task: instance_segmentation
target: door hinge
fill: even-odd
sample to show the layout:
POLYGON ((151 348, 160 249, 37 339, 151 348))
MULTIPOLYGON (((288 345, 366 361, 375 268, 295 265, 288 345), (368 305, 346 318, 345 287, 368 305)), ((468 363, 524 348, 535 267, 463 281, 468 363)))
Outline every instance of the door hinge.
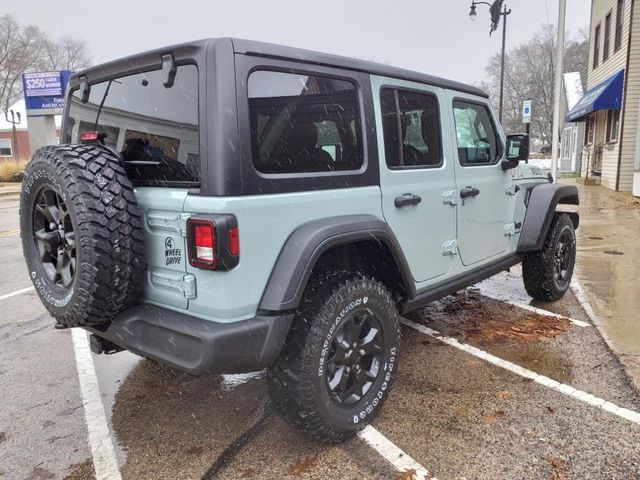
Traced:
POLYGON ((512 236, 519 232, 519 231, 521 227, 521 222, 516 222, 514 223, 510 223, 505 225, 504 228, 504 235, 507 236, 512 236))
POLYGON ((457 246, 458 248, 457 239, 453 239, 455 240, 450 240, 443 243, 442 246, 442 254, 443 256, 452 255, 457 255, 458 253, 457 246))
POLYGON ((178 214, 162 212, 151 212, 147 214, 147 222, 150 229, 154 230, 179 233, 182 237, 186 237, 186 221, 192 215, 189 213, 182 213, 178 214))
POLYGON ((186 224, 187 220, 191 217, 191 213, 181 213, 180 216, 180 223, 181 221, 180 232, 182 237, 185 238, 187 237, 187 231, 186 224))
POLYGON ((195 299, 197 295, 196 286, 196 279, 195 275, 191 274, 186 274, 183 278, 183 291, 185 298, 190 299, 195 299))
POLYGON ((508 195, 515 195, 520 191, 520 187, 518 184, 510 183, 506 185, 505 192, 508 195))
POLYGON ((443 203, 445 204, 449 204, 455 206, 457 203, 458 196, 457 194, 457 190, 449 190, 451 191, 447 191, 443 192, 443 203))
POLYGON ((187 299, 193 299, 197 297, 196 284, 196 277, 192 274, 184 274, 180 272, 165 270, 155 269, 151 271, 151 283, 157 287, 161 287, 179 292, 187 299))

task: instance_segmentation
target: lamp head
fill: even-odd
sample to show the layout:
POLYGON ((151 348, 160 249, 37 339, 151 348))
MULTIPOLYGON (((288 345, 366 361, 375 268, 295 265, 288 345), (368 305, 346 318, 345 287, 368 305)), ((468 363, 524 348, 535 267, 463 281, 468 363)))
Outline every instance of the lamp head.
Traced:
POLYGON ((477 16, 476 7, 475 3, 472 3, 470 10, 469 16, 470 20, 475 21, 475 20, 477 16))

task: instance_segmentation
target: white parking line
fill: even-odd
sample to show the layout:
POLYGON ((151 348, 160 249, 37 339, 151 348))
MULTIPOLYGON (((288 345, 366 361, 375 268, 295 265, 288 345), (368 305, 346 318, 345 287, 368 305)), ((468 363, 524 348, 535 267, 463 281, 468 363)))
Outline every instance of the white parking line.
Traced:
POLYGON ((526 310, 545 316, 562 319, 567 319, 572 323, 577 326, 584 327, 588 327, 592 326, 590 323, 575 319, 559 314, 542 309, 526 304, 519 302, 514 301, 504 298, 499 295, 494 295, 483 292, 481 292, 481 295, 501 302, 509 304, 518 308, 526 310))
POLYGON ((564 394, 580 401, 596 407, 630 421, 636 424, 640 425, 640 413, 622 407, 583 391, 574 388, 568 385, 560 383, 548 377, 541 375, 510 362, 502 359, 470 345, 462 343, 456 339, 442 335, 438 332, 430 328, 407 319, 403 318, 402 323, 422 333, 488 362, 492 364, 564 394))
POLYGON ((14 296, 29 292, 29 291, 34 290, 33 286, 26 288, 8 293, 0 296, 0 301, 10 298, 14 296))
POLYGON ((413 472, 415 480, 437 480, 421 465, 372 426, 368 425, 357 435, 396 468, 400 472, 413 472))
POLYGON ((77 328, 72 328, 72 336, 78 372, 79 382, 84 406, 85 418, 88 430, 88 439, 93 459, 96 480, 121 480, 117 459, 101 397, 96 373, 89 345, 87 334, 84 330, 77 328))

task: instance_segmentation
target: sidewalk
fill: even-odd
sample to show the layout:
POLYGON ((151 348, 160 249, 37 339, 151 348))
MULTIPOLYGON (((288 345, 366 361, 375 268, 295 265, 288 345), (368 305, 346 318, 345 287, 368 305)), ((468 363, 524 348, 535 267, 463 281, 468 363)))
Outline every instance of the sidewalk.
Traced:
MULTIPOLYGON (((601 323, 600 327, 612 349, 619 357, 636 387, 640 391, 640 199, 628 193, 615 192, 599 186, 585 186, 578 184, 580 199, 580 226, 577 231, 578 254, 575 277, 580 284, 601 323)), ((572 179, 564 183, 576 183, 572 179)))
POLYGON ((21 190, 21 183, 0 183, 0 196, 13 195, 19 195, 21 190))

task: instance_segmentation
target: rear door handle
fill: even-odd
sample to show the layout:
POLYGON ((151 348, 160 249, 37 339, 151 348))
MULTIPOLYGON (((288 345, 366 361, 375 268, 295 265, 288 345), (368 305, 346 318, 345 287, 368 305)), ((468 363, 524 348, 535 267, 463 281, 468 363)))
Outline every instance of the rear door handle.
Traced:
POLYGON ((476 188, 471 186, 468 186, 460 190, 460 197, 463 199, 469 197, 474 197, 480 194, 480 190, 476 188))
POLYGON ((417 205, 422 202, 422 198, 418 195, 406 193, 402 195, 395 198, 394 202, 395 208, 401 208, 405 206, 412 206, 417 205))

